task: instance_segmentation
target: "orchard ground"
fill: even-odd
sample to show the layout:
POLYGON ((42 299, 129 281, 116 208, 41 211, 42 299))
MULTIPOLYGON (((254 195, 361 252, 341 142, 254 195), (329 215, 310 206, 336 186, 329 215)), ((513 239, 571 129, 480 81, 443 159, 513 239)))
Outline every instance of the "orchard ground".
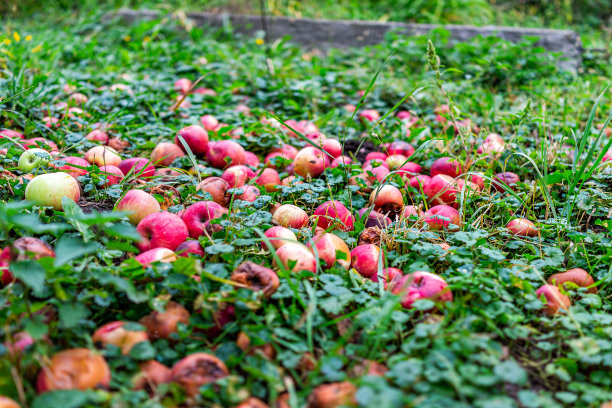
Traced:
POLYGON ((100 25, 98 16, 88 16, 63 27, 39 20, 8 22, 0 38, 0 128, 21 133, 3 133, 0 222, 2 254, 0 393, 23 407, 341 406, 418 407, 601 407, 612 398, 612 222, 612 179, 608 159, 611 102, 609 61, 587 58, 578 76, 559 71, 555 58, 532 46, 535 39, 514 45, 494 38, 480 38, 450 47, 444 30, 426 38, 391 37, 378 47, 321 54, 278 42, 208 32, 175 18, 128 26, 100 25), (49 186, 57 199, 28 184, 36 176, 62 171, 49 186), (37 143, 45 152, 20 161, 25 146, 34 148, 37 143), (267 157, 277 172, 263 169, 267 157))

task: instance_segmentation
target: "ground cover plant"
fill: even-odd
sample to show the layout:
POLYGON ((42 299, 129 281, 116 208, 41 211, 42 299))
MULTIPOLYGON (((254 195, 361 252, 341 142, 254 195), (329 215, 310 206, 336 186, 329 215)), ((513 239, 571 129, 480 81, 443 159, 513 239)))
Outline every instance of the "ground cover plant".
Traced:
POLYGON ((612 398, 611 239, 610 113, 609 66, 592 63, 577 75, 559 71, 556 60, 528 41, 515 45, 487 37, 451 46, 443 30, 427 38, 389 37, 383 45, 363 50, 333 51, 328 55, 279 43, 192 28, 186 20, 168 18, 129 26, 99 23, 94 15, 62 28, 45 21, 9 23, 0 40, 1 223, 0 356, 0 407, 46 407, 340 407, 604 407, 612 398))

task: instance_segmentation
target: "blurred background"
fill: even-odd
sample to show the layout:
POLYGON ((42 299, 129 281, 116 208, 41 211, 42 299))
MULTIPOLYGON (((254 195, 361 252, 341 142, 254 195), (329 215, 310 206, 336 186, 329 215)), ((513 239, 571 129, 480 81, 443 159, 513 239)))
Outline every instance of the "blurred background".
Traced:
POLYGON ((0 17, 11 20, 22 18, 67 21, 72 17, 102 13, 119 8, 145 8, 172 12, 189 11, 226 12, 248 14, 259 14, 263 12, 268 15, 334 19, 351 19, 441 24, 492 25, 573 29, 580 33, 584 47, 608 54, 612 40, 612 0, 168 0, 164 1, 136 0, 0 0, 0 17))

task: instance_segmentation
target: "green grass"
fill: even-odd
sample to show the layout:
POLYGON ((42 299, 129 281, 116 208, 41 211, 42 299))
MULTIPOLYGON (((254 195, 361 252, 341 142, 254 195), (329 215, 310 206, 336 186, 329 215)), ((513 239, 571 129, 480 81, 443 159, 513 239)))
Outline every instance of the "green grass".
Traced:
MULTIPOLYGON (((577 76, 558 71, 555 60, 528 42, 516 45, 485 37, 451 47, 443 30, 427 38, 390 37, 381 45, 362 50, 332 51, 324 57, 281 42, 269 44, 195 28, 184 32, 181 20, 152 21, 131 26, 99 24, 99 14, 80 14, 64 25, 38 15, 29 20, 7 20, 0 38, 0 128, 18 129, 30 137, 43 136, 55 142, 66 155, 80 155, 95 144, 83 139, 94 122, 112 123, 111 133, 131 142, 123 156, 147 156, 160 141, 172 141, 176 132, 208 113, 245 132, 239 143, 263 159, 271 148, 287 141, 300 148, 308 143, 260 122, 262 116, 312 121, 328 136, 378 145, 402 138, 418 149, 411 159, 428 169, 437 157, 454 156, 490 180, 501 171, 514 171, 522 179, 512 194, 491 191, 461 195, 462 228, 443 232, 429 231, 410 222, 393 224, 383 242, 384 262, 405 272, 430 271, 447 280, 454 300, 436 307, 428 299, 407 310, 381 286, 337 266, 314 275, 277 269, 282 286, 270 299, 227 283, 234 268, 246 259, 270 267, 277 255, 261 250, 262 233, 273 224, 269 210, 274 203, 292 203, 311 214, 319 204, 333 198, 356 210, 366 206, 369 194, 347 184, 347 177, 360 172, 361 166, 328 170, 322 178, 263 194, 252 204, 233 199, 230 213, 220 220, 223 230, 199 239, 207 254, 143 269, 132 258, 137 235, 122 215, 108 212, 125 191, 139 185, 126 182, 104 190, 104 177, 94 165, 80 178, 84 200, 62 213, 23 204, 25 185, 6 172, 0 182, 0 241, 4 247, 21 236, 38 236, 55 247, 56 260, 14 262, 10 269, 19 281, 0 288, 0 335, 7 341, 24 329, 37 341, 17 360, 0 346, 0 393, 31 407, 156 407, 187 406, 183 390, 175 384, 161 385, 153 395, 130 389, 140 362, 154 359, 168 366, 196 351, 212 353, 224 361, 231 376, 203 387, 193 406, 234 407, 251 394, 273 406, 280 395, 287 392, 294 407, 302 407, 319 384, 348 381, 357 386, 356 403, 364 407, 597 407, 611 399, 612 266, 612 177, 608 166, 597 164, 611 140, 592 126, 606 122, 612 110, 610 63, 600 59, 588 60, 577 76), (35 377, 46 358, 66 348, 93 347, 91 335, 102 324, 116 320, 137 321, 171 298, 192 312, 189 325, 180 325, 172 339, 146 342, 125 357, 113 346, 100 350, 110 366, 113 379, 109 390, 35 394, 35 377), (575 267, 585 268, 597 281, 598 295, 567 287, 573 305, 568 314, 546 317, 535 291, 551 274, 575 267), (91 116, 65 121, 54 131, 41 125, 47 106, 68 99, 63 85, 71 84, 90 98, 83 109, 91 116), (171 109, 176 100, 173 82, 184 76, 218 92, 216 96, 189 96, 190 108, 171 109), (456 119, 470 118, 481 130, 459 135, 435 121, 435 108, 442 104, 454 105, 456 119), (514 215, 531 219, 541 229, 538 238, 517 238, 503 228, 514 215), (496 161, 475 152, 489 132, 502 134, 508 147, 496 161), (341 108, 348 103, 378 110, 384 119, 368 126, 341 108), (383 377, 356 375, 353 368, 365 360, 376 361, 390 369, 383 377), (391 111, 396 108, 413 110, 419 119, 408 134, 391 111), (231 304, 237 319, 216 331, 216 313, 231 304), (246 353, 236 345, 240 332, 249 335, 253 349, 246 353), (238 103, 248 103, 253 115, 241 115, 233 111, 238 103), (101 90, 118 82, 129 86, 132 92, 101 90), (443 241, 452 246, 448 253, 436 245, 443 241), (315 362, 309 369, 303 362, 308 357, 315 362)), ((222 174, 190 154, 172 164, 185 174, 169 181, 154 179, 142 187, 173 186, 171 195, 156 195, 174 213, 201 199, 195 195, 198 179, 222 174), (190 176, 194 161, 205 167, 190 176)), ((7 153, 0 157, 2 170, 21 176, 16 166, 21 150, 2 138, 7 153)), ((427 201, 394 174, 384 181, 401 188, 406 205, 427 201)), ((335 231, 353 249, 365 225, 357 220, 354 232, 335 231)), ((312 239, 312 228, 296 231, 301 242, 312 239)), ((227 137, 211 133, 214 141, 227 137)))

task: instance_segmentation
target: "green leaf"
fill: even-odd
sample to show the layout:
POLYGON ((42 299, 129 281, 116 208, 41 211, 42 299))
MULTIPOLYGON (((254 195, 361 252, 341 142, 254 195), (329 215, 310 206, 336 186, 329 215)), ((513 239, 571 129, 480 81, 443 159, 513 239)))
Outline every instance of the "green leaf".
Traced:
POLYGON ((137 231, 135 227, 130 224, 124 223, 118 223, 106 228, 105 226, 104 231, 106 232, 111 236, 119 238, 126 239, 134 241, 139 241, 142 237, 137 231))
POLYGON ((72 328, 77 326, 81 320, 86 318, 90 313, 88 308, 84 305, 80 303, 68 303, 60 305, 58 309, 59 313, 60 325, 65 328, 72 328))
POLYGON ((67 235, 63 235, 59 240, 56 246, 56 256, 54 262, 54 266, 58 267, 66 264, 71 260, 75 259, 87 254, 93 253, 99 250, 101 247, 100 243, 94 241, 86 243, 81 239, 77 237, 67 235))
POLYGON ((10 264, 9 270, 16 279, 22 282, 33 291, 34 295, 39 296, 42 294, 45 287, 45 283, 46 273, 41 264, 33 260, 26 260, 24 261, 17 261, 10 264))
POLYGON ((213 255, 224 253, 230 253, 234 251, 234 247, 232 245, 223 243, 218 243, 212 245, 205 248, 205 252, 206 252, 213 255))
POLYGON ((134 345, 130 351, 129 356, 134 359, 141 361, 144 361, 154 359, 157 354, 156 350, 151 344, 151 343, 147 341, 143 341, 138 343, 134 345))
POLYGON ((525 385, 527 381, 527 373, 519 364, 512 360, 499 363, 494 369, 494 373, 497 377, 503 381, 507 382, 521 385, 525 385))
POLYGON ((84 407, 90 404, 99 404, 108 399, 107 395, 101 392, 95 391, 62 390, 60 391, 53 391, 44 393, 36 397, 33 401, 31 407, 34 408, 49 408, 53 407, 70 408, 79 408, 84 407))

